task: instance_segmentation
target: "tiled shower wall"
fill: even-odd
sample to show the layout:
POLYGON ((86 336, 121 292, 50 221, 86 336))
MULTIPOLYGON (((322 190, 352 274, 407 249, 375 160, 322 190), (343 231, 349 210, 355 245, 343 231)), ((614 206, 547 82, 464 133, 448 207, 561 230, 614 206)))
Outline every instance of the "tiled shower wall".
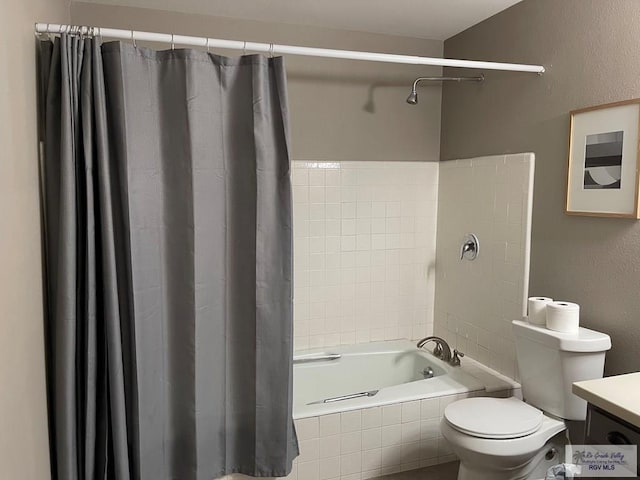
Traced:
POLYGON ((529 273, 529 261, 534 155, 526 153, 441 162, 440 171, 437 243, 437 272, 435 306, 435 334, 443 337, 458 349, 480 362, 512 378, 516 378, 516 363, 511 321, 522 318, 525 312, 529 273), (474 233, 479 237, 480 253, 475 261, 460 260, 461 243, 465 233, 474 233))
POLYGON ((296 425, 301 455, 294 461, 292 473, 286 479, 297 480, 357 480, 373 478, 388 474, 424 467, 455 460, 448 444, 441 435, 439 426, 445 406, 459 398, 466 398, 470 394, 460 394, 377 407, 297 420, 296 425))
POLYGON ((295 349, 303 349, 402 338, 420 338, 432 332, 435 281, 436 221, 438 194, 438 162, 313 162, 293 161, 292 166, 294 221, 294 323, 295 349))

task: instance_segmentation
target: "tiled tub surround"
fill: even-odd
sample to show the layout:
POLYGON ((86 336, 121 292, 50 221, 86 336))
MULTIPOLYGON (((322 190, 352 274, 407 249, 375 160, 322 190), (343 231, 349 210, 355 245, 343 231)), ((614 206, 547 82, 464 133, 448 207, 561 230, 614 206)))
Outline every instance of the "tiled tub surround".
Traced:
POLYGON ((466 373, 474 375, 486 388, 458 394, 404 402, 295 420, 301 453, 294 462, 293 471, 288 478, 294 480, 354 480, 374 478, 383 475, 430 466, 455 460, 445 439, 441 436, 439 427, 445 407, 453 401, 472 396, 488 396, 505 397, 520 394, 519 385, 470 359, 464 359, 462 368, 466 373))
POLYGON ((440 169, 435 310, 435 334, 443 337, 454 347, 482 363, 512 378, 516 378, 516 362, 511 320, 522 318, 525 312, 528 286, 532 197, 533 187, 534 154, 526 153, 441 162, 440 169), (460 247, 465 233, 476 233, 480 243, 480 254, 475 261, 460 261, 460 247))
POLYGON ((292 166, 294 221, 294 333, 296 350, 335 345, 404 338, 420 338, 432 332, 435 279, 435 257, 438 169, 438 162, 315 162, 293 161, 292 166))

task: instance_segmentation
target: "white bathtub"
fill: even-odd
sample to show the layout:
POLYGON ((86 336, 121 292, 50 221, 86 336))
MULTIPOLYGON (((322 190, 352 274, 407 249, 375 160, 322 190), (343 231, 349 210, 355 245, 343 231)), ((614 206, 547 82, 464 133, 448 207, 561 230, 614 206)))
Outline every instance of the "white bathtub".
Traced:
POLYGON ((484 385, 477 379, 465 373, 458 367, 453 367, 435 357, 425 350, 418 350, 413 341, 399 340, 347 346, 327 347, 320 349, 296 352, 294 356, 293 409, 294 420, 379 406, 458 394, 485 389, 484 385), (424 372, 430 368, 433 373, 433 378, 424 378, 424 372), (344 396, 361 395, 366 392, 370 395, 347 399, 339 399, 344 396), (317 360, 326 357, 334 359, 317 360))

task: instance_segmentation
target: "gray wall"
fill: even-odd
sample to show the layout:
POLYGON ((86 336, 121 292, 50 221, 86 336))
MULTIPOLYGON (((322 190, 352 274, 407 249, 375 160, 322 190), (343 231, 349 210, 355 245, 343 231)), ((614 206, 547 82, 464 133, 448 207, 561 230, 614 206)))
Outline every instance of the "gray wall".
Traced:
POLYGON ((510 62, 544 64, 548 71, 542 77, 526 74, 486 72, 487 80, 482 86, 454 85, 445 87, 443 94, 441 154, 442 160, 510 152, 533 151, 536 156, 530 293, 578 302, 582 307, 582 325, 611 334, 614 348, 607 355, 606 374, 615 374, 640 370, 640 221, 602 218, 572 217, 564 214, 569 130, 569 111, 581 107, 640 97, 640 3, 636 0, 527 0, 445 41, 445 57, 467 58, 510 62))
POLYGON ((39 207, 36 102, 36 65, 34 29, 35 21, 56 22, 69 22, 69 5, 67 0, 22 0, 18 1, 3 1, 0 16, 0 204, 0 479, 46 480, 50 478, 46 408, 43 327, 42 278, 40 235, 40 211, 39 207))
MULTIPOLYGON (((412 82, 416 76, 440 74, 441 68, 394 65, 377 63, 288 56, 286 60, 288 77, 293 150, 293 158, 297 160, 400 160, 437 161, 439 156, 441 87, 437 84, 421 88, 420 105, 413 107, 405 103, 412 82), (364 109, 371 96, 375 110, 373 114, 364 109)), ((72 21, 79 24, 263 42, 432 56, 442 56, 443 43, 438 41, 252 21, 78 2, 72 4, 72 21)), ((237 51, 225 53, 238 55, 237 51)))

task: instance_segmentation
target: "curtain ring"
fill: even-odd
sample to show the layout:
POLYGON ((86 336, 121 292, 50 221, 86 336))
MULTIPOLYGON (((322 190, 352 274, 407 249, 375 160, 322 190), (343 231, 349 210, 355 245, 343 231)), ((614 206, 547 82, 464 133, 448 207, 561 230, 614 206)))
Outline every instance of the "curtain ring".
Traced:
POLYGON ((243 55, 246 55, 246 47, 247 43, 245 40, 243 43, 243 55))
POLYGON ((131 38, 134 48, 138 49, 137 48, 137 45, 133 30, 131 30, 131 38))
POLYGON ((207 36, 206 41, 206 45, 207 51, 209 54, 210 50, 210 46, 209 44, 210 40, 207 36))
POLYGON ((174 34, 171 34, 171 49, 174 50, 175 48, 174 38, 174 34))
POLYGON ((269 54, 270 58, 273 58, 274 54, 274 44, 272 43, 271 42, 269 50, 269 54))
POLYGON ((102 34, 101 27, 98 27, 98 38, 100 42, 101 45, 103 42, 103 38, 102 34))

